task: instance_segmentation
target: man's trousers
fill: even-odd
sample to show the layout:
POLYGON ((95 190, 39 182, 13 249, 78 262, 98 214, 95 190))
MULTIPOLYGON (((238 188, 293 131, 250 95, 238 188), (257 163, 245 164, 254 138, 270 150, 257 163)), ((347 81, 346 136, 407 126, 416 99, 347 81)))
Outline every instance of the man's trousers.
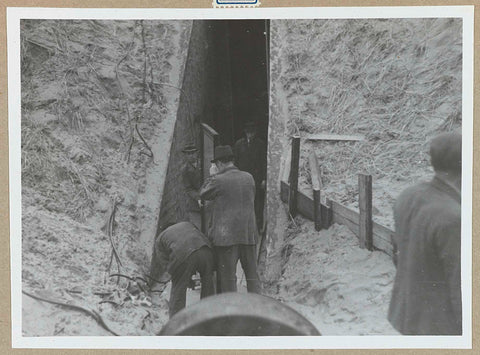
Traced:
POLYGON ((257 293, 261 293, 261 287, 257 272, 256 257, 256 245, 247 245, 239 244, 225 247, 215 247, 216 256, 217 258, 217 276, 219 279, 219 284, 220 290, 217 290, 217 293, 236 292, 237 288, 236 267, 239 259, 246 278, 248 292, 257 293))
POLYGON ((214 294, 213 277, 214 259, 212 250, 208 247, 205 246, 191 253, 186 260, 176 268, 172 275, 172 285, 169 304, 169 313, 170 317, 185 307, 186 303, 186 291, 192 275, 199 271, 201 279, 201 293, 200 297, 203 298, 214 294))

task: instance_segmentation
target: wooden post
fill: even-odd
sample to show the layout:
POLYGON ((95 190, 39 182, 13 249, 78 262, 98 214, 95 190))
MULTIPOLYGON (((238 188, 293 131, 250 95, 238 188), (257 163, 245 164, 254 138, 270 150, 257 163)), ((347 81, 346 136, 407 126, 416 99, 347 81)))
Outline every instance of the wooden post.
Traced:
POLYGON ((324 220, 323 227, 328 229, 333 223, 333 211, 332 204, 333 206, 332 200, 331 200, 328 198, 326 198, 326 211, 324 220))
POLYGON ((318 161, 314 151, 312 151, 309 156, 309 161, 311 176, 313 193, 314 209, 314 217, 315 229, 319 232, 322 228, 321 202, 321 191, 322 185, 320 171, 318 165, 318 161))
MULTIPOLYGON (((211 165, 211 160, 213 159, 215 147, 219 144, 219 140, 220 136, 213 128, 206 124, 202 122, 201 151, 201 167, 202 171, 203 181, 209 177, 209 169, 211 165)), ((206 226, 207 217, 206 214, 207 212, 202 200, 201 215, 201 230, 203 233, 207 233, 206 226)))
POLYGON ((300 137, 295 135, 292 139, 292 148, 291 161, 289 181, 290 190, 289 191, 289 212, 292 217, 295 217, 297 213, 297 202, 298 180, 299 163, 300 147, 300 137))
POLYGON ((360 212, 359 223, 359 234, 360 244, 361 248, 366 248, 369 250, 373 250, 373 232, 372 209, 372 176, 370 175, 359 174, 358 178, 359 186, 359 208, 360 212))

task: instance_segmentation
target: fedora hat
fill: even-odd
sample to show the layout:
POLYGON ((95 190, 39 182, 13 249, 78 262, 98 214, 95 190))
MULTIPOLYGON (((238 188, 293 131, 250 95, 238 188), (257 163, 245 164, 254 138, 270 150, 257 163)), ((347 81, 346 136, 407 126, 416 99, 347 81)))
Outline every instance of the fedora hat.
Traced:
POLYGON ((219 146, 215 147, 214 154, 214 158, 210 161, 213 163, 220 159, 227 158, 233 158, 234 156, 231 146, 227 145, 223 146, 219 146))
POLYGON ((198 150, 195 145, 191 144, 187 144, 182 150, 183 153, 192 153, 198 151, 198 150))

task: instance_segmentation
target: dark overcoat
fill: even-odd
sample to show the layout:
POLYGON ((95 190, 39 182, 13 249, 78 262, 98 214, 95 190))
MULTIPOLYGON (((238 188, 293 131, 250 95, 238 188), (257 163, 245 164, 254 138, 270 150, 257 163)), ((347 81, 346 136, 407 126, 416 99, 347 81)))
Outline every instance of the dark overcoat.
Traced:
POLYGON ((394 209, 395 226, 394 249, 395 254, 394 259, 397 269, 388 316, 390 323, 401 333, 407 335, 461 335, 462 327, 461 277, 460 271, 461 259, 461 205, 460 192, 436 176, 432 181, 418 184, 404 191, 396 201, 394 209))
POLYGON ((255 192, 255 183, 251 174, 239 170, 237 167, 233 166, 220 173, 209 177, 205 182, 200 191, 201 198, 211 202, 208 208, 210 212, 208 223, 208 238, 212 241, 215 246, 228 246, 240 244, 248 245, 252 245, 256 244, 257 236, 257 230, 255 218, 254 204, 255 192))
POLYGON ((186 204, 186 211, 192 211, 199 212, 200 208, 198 204, 199 196, 199 190, 202 185, 202 174, 200 168, 194 166, 188 162, 184 166, 182 172, 182 178, 185 191, 187 195, 186 204))
POLYGON ((156 237, 152 257, 151 264, 150 275, 154 280, 161 281, 160 279, 166 271, 171 275, 175 273, 180 265, 195 251, 204 246, 212 247, 210 242, 191 222, 180 222, 169 227, 162 232, 156 237))
POLYGON ((264 141, 257 137, 255 137, 248 142, 247 138, 242 138, 237 141, 234 146, 235 164, 240 170, 249 172, 253 177, 258 188, 262 182, 266 177, 266 145, 264 141))

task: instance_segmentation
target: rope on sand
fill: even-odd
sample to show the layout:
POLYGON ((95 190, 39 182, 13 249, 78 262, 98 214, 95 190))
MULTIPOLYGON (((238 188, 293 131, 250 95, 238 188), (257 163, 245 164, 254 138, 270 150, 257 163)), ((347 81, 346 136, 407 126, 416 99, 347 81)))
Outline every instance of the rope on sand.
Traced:
POLYGON ((81 306, 73 304, 69 304, 59 301, 49 299, 34 295, 26 291, 22 290, 22 294, 23 293, 28 296, 37 300, 53 304, 80 311, 87 314, 96 320, 99 325, 112 334, 116 336, 120 336, 117 333, 110 329, 110 328, 105 322, 101 316, 94 310, 90 310, 81 306))

